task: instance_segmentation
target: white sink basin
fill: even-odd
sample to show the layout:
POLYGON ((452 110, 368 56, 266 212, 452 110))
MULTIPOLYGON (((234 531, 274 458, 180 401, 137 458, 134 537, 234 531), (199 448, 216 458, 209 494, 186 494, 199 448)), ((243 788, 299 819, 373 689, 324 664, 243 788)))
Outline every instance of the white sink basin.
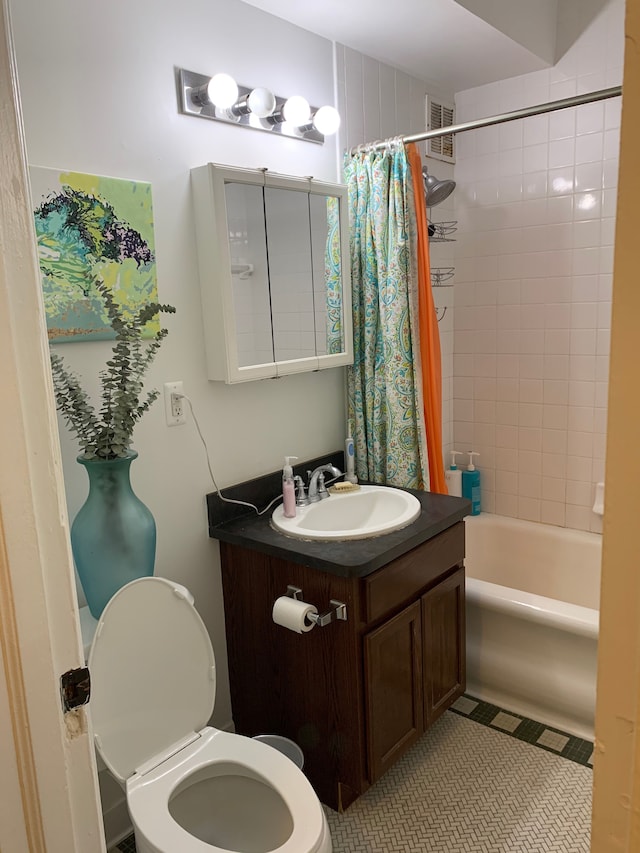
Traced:
POLYGON ((282 505, 278 506, 271 516, 274 528, 287 535, 301 539, 338 540, 369 538, 397 530, 413 522, 420 515, 421 505, 415 496, 405 491, 391 487, 371 485, 361 486, 359 490, 343 494, 335 493, 323 500, 305 507, 297 507, 296 518, 284 518, 282 505))

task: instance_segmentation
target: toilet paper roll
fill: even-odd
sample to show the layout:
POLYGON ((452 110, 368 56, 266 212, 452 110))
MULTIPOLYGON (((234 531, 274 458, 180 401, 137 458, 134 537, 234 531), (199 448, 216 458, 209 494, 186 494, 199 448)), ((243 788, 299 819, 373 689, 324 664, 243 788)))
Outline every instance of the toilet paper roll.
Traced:
POLYGON ((317 609, 315 606, 288 596, 280 596, 274 603, 272 617, 275 623, 298 633, 308 632, 314 627, 314 623, 308 619, 308 614, 317 614, 317 609))

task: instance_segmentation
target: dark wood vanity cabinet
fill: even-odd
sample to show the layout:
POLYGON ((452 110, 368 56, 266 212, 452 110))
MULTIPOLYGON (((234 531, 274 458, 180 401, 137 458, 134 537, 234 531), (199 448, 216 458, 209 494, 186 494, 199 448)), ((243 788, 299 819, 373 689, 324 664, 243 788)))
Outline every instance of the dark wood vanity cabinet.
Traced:
POLYGON ((240 734, 278 733, 299 742, 305 754, 305 771, 322 802, 339 811, 347 807, 378 779, 424 732, 465 689, 464 550, 464 526, 461 521, 365 577, 343 577, 221 541, 221 555, 231 696, 236 729, 240 734), (301 588, 304 600, 316 605, 320 613, 328 609, 331 598, 347 605, 347 622, 335 621, 300 635, 272 622, 272 602, 286 591, 289 584, 301 588))
POLYGON ((459 568, 439 582, 419 599, 364 637, 365 696, 367 728, 367 749, 370 782, 377 780, 465 690, 464 569, 459 568))
POLYGON ((423 690, 423 665, 420 602, 415 602, 400 613, 364 636, 365 698, 368 766, 370 781, 375 781, 390 767, 401 754, 419 738, 424 731, 423 690))
POLYGON ((423 685, 425 730, 463 693, 466 683, 465 658, 465 604, 464 569, 459 568, 426 593, 421 599, 423 657, 423 685))

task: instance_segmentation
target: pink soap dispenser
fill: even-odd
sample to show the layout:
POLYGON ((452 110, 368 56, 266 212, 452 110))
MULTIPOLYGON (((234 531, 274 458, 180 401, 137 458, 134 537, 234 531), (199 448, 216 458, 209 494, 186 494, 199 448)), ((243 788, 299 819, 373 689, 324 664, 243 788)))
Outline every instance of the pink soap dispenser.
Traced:
POLYGON ((285 518, 292 518, 296 516, 296 509, 295 486, 293 475, 293 470, 291 464, 291 460, 295 460, 299 457, 293 456, 286 456, 283 468, 283 513, 285 518))

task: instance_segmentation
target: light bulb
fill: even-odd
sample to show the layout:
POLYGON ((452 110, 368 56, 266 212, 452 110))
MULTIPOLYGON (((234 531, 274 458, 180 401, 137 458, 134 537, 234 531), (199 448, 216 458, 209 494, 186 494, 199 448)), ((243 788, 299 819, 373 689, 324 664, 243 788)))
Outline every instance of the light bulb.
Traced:
POLYGON ((259 87, 252 90, 247 99, 247 103, 251 113, 260 118, 266 118, 272 114, 276 106, 276 99, 273 93, 266 88, 259 87))
POLYGON ((341 120, 338 112, 334 107, 326 105, 318 109, 313 118, 313 124, 318 131, 325 136, 329 136, 335 134, 339 128, 341 120))
POLYGON ((286 121, 297 127, 304 125, 309 122, 310 114, 310 106, 307 100, 301 96, 292 96, 285 102, 282 113, 286 121))
POLYGON ((236 82, 230 75, 223 73, 218 73, 212 77, 207 86, 207 94, 210 102, 220 109, 227 109, 233 106, 238 97, 238 87, 236 82))

